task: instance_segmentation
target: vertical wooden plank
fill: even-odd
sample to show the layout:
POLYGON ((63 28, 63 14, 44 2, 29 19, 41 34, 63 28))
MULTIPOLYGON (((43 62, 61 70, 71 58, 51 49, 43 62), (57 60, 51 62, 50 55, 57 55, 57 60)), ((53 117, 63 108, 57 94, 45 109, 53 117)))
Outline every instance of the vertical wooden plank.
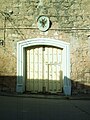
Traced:
POLYGON ((56 92, 56 89, 57 85, 56 87, 57 75, 57 64, 55 64, 53 65, 54 69, 54 73, 53 84, 53 91, 56 92))
POLYGON ((48 60, 49 64, 52 63, 53 58, 52 53, 52 48, 50 48, 52 47, 48 48, 48 60))
POLYGON ((29 75, 29 50, 26 51, 27 57, 27 77, 26 86, 26 90, 29 90, 29 78, 30 80, 29 75))
POLYGON ((34 72, 33 65, 33 49, 30 49, 30 62, 29 60, 30 64, 30 91, 33 91, 33 78, 34 80, 33 75, 34 75, 33 70, 34 72))
POLYGON ((61 51, 63 50, 59 49, 58 50, 58 62, 60 65, 62 57, 61 51))
POLYGON ((40 92, 39 89, 39 46, 37 49, 37 82, 38 92, 40 92))
POLYGON ((56 48, 52 48, 53 50, 52 54, 53 58, 52 65, 52 92, 54 92, 55 83, 56 77, 56 66, 55 65, 57 61, 56 60, 56 48))
POLYGON ((49 64, 49 88, 50 92, 51 92, 53 88, 52 83, 53 76, 51 75, 53 74, 52 69, 52 64, 49 64))
POLYGON ((52 66, 53 58, 52 54, 53 50, 52 52, 53 49, 50 47, 48 47, 48 58, 49 70, 49 92, 53 91, 52 90, 52 66))
POLYGON ((57 71, 57 92, 59 92, 60 86, 60 65, 61 64, 57 65, 58 70, 57 71))
POLYGON ((42 47, 40 47, 39 50, 39 92, 42 92, 42 47))
POLYGON ((38 80, 37 82, 38 76, 38 71, 37 73, 38 69, 38 63, 37 65, 38 61, 38 58, 37 53, 38 49, 36 47, 34 50, 34 92, 37 92, 38 90, 38 82, 37 84, 38 80))
POLYGON ((48 60, 48 48, 46 46, 44 49, 44 79, 43 77, 44 81, 44 85, 46 89, 47 92, 48 89, 48 68, 47 64, 48 60))
POLYGON ((29 50, 27 50, 27 79, 29 79, 29 50))

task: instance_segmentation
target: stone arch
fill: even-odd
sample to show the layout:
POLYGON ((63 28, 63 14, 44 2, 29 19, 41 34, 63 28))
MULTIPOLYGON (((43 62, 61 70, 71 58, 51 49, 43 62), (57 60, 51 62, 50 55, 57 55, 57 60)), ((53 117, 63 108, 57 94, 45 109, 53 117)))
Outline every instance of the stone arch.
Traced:
POLYGON ((63 77, 64 75, 63 80, 64 78, 63 83, 63 91, 65 95, 71 95, 71 88, 70 73, 70 44, 66 42, 64 42, 60 40, 45 38, 34 38, 32 39, 28 39, 23 41, 17 42, 17 78, 16 91, 19 92, 23 93, 25 90, 25 48, 32 46, 39 45, 46 45, 58 47, 63 49, 63 57, 62 55, 63 63, 63 77))

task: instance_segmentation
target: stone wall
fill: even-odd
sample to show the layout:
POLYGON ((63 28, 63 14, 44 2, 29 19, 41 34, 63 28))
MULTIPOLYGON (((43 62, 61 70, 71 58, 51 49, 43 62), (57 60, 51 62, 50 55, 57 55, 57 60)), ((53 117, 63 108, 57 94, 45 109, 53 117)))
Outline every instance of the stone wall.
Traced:
MULTIPOLYGON (((16 76, 16 71, 17 62, 16 64, 17 56, 17 46, 16 46, 18 41, 25 40, 29 38, 50 38, 59 39, 70 43, 70 53, 71 71, 72 89, 73 93, 82 92, 89 92, 90 86, 90 11, 90 1, 88 0, 2 0, 4 1, 0 1, 0 75, 2 79, 2 80, 0 79, 0 83, 2 86, 2 81, 3 80, 3 84, 7 84, 6 80, 9 80, 10 82, 14 81, 13 83, 14 85, 11 84, 11 90, 15 92, 16 76), (49 17, 51 22, 51 26, 49 30, 45 32, 40 31, 37 26, 37 18, 41 15, 45 15, 49 17)), ((9 87, 9 82, 8 85, 9 87)))

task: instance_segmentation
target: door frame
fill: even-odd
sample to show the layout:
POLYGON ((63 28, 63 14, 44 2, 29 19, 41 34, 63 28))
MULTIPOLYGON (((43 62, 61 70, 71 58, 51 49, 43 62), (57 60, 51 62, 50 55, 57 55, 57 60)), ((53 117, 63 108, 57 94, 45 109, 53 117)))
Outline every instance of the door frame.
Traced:
POLYGON ((25 48, 32 46, 40 45, 44 45, 56 47, 63 49, 62 52, 62 57, 63 61, 62 59, 63 77, 63 91, 65 95, 71 95, 71 87, 70 72, 70 43, 64 42, 60 40, 53 39, 47 38, 34 38, 32 39, 28 39, 23 41, 17 42, 17 79, 16 88, 16 92, 18 92, 23 93, 25 90, 25 70, 26 72, 25 67, 25 48))

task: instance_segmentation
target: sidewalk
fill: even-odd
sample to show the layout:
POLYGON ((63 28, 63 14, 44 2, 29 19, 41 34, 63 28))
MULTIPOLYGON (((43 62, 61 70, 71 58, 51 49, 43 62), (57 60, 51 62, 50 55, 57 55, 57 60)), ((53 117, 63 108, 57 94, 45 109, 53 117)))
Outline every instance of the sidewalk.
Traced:
POLYGON ((45 99, 55 99, 68 100, 90 100, 90 94, 82 94, 67 96, 61 94, 59 95, 54 95, 50 94, 52 95, 42 94, 30 94, 24 93, 22 94, 18 93, 20 94, 16 93, 12 93, 0 92, 0 96, 4 96, 15 97, 19 97, 28 98, 32 98, 45 99))

